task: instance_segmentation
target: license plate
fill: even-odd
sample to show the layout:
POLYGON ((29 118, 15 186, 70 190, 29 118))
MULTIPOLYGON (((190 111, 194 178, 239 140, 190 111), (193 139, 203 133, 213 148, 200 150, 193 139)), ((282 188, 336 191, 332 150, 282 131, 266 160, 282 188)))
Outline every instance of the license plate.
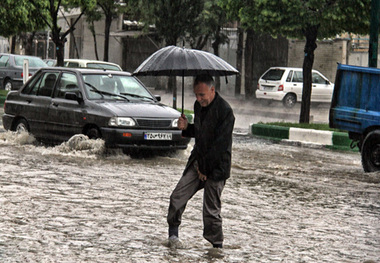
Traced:
POLYGON ((172 134, 170 133, 145 133, 144 135, 144 139, 147 140, 172 140, 172 134))

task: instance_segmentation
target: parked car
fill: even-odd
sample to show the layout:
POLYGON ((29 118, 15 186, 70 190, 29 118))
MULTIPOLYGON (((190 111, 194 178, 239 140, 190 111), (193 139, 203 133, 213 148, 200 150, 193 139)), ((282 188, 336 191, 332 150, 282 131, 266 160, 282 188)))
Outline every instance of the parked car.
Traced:
POLYGON ((121 148, 126 152, 136 149, 165 150, 186 149, 190 139, 181 136, 181 130, 176 126, 180 113, 176 110, 159 102, 161 96, 153 96, 149 90, 136 78, 127 72, 86 69, 75 69, 59 67, 40 69, 19 91, 12 91, 8 93, 4 106, 3 125, 6 130, 17 131, 28 131, 38 139, 48 142, 61 142, 67 140, 76 134, 85 134, 91 139, 103 138, 107 147, 121 148))
MULTIPOLYGON (((302 101, 303 79, 303 75, 302 68, 278 67, 271 67, 261 76, 258 82, 258 86, 256 92, 256 98, 283 101, 284 106, 291 108, 298 102, 302 101)), ((324 76, 319 72, 315 70, 312 70, 312 87, 311 102, 331 102, 334 85, 324 76)))
POLYGON ((77 59, 65 59, 64 61, 64 65, 65 67, 78 68, 87 68, 102 69, 111 70, 122 71, 122 68, 117 64, 109 62, 95 60, 77 59))
POLYGON ((23 68, 24 60, 29 60, 29 76, 31 76, 39 69, 43 67, 47 67, 47 64, 41 59, 37 57, 11 54, 0 53, 0 84, 3 89, 8 90, 12 90, 19 89, 23 84, 23 68))

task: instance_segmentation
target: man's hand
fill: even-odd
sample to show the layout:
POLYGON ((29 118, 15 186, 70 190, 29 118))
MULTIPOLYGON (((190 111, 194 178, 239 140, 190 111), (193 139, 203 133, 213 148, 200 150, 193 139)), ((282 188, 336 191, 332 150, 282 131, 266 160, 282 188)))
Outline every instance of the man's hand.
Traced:
POLYGON ((200 180, 202 181, 206 181, 207 180, 207 176, 203 174, 198 170, 200 169, 197 169, 197 172, 200 180))
POLYGON ((178 128, 181 130, 186 130, 188 125, 188 121, 185 115, 183 114, 179 117, 178 122, 178 128))

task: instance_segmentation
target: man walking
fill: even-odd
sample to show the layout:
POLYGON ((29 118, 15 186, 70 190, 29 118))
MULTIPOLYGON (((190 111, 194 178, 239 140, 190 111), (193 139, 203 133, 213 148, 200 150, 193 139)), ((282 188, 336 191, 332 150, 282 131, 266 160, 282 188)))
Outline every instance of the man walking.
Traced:
POLYGON ((167 217, 167 221, 169 225, 169 240, 171 243, 179 241, 179 226, 181 223, 181 218, 187 203, 198 190, 204 189, 203 202, 203 237, 211 243, 215 248, 223 248, 223 237, 221 211, 221 194, 226 181, 230 177, 231 163, 232 135, 235 119, 233 112, 230 106, 215 90, 213 77, 207 75, 197 76, 194 82, 194 93, 196 97, 196 101, 194 105, 194 114, 195 112, 194 124, 189 123, 183 114, 178 121, 178 128, 182 130, 182 136, 195 137, 195 144, 188 161, 182 176, 170 197, 170 203, 167 217))

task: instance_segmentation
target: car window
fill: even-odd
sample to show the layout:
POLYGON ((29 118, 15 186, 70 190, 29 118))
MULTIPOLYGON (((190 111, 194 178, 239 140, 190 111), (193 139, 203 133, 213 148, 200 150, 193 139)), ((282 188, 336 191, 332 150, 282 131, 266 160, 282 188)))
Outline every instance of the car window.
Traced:
POLYGON ((301 82, 302 84, 303 80, 303 75, 302 71, 294 71, 293 78, 292 82, 301 82))
POLYGON ((319 74, 315 72, 313 72, 312 75, 312 82, 316 84, 326 84, 326 79, 325 79, 319 74))
POLYGON ((0 67, 6 67, 8 66, 9 56, 7 55, 2 55, 0 58, 0 67))
POLYGON ((68 62, 66 65, 66 67, 77 68, 79 67, 79 63, 75 62, 68 62))
POLYGON ((265 73, 265 75, 261 78, 265 80, 270 80, 274 81, 281 80, 282 77, 285 71, 286 70, 280 69, 272 69, 265 73))
POLYGON ((288 76, 286 80, 286 82, 291 82, 293 74, 293 70, 290 70, 288 76))
POLYGON ((122 97, 114 96, 109 94, 115 94, 125 96, 130 100, 135 99, 147 98, 152 99, 151 95, 146 89, 138 80, 131 76, 118 75, 106 74, 84 74, 83 77, 85 84, 87 96, 90 99, 122 99, 122 97))
POLYGON ((95 68, 106 69, 111 70, 120 71, 119 67, 109 64, 99 63, 87 63, 87 67, 90 68, 95 68))
POLYGON ((58 73, 52 73, 48 72, 50 73, 45 73, 43 77, 42 78, 41 84, 38 91, 37 95, 42 96, 46 96, 50 97, 51 96, 58 76, 58 73))
POLYGON ((28 60, 29 62, 29 67, 47 67, 47 65, 42 59, 35 57, 19 56, 15 56, 15 62, 16 66, 23 66, 24 60, 28 60))
POLYGON ((22 93, 25 94, 33 95, 44 96, 50 97, 54 88, 57 78, 59 74, 58 72, 45 72, 40 74, 42 75, 37 77, 35 77, 33 82, 32 82, 22 90, 22 93))
POLYGON ((57 85, 57 87, 55 91, 54 97, 61 98, 65 98, 66 91, 67 92, 72 92, 77 93, 79 92, 79 88, 77 78, 75 74, 69 73, 63 73, 57 85))

